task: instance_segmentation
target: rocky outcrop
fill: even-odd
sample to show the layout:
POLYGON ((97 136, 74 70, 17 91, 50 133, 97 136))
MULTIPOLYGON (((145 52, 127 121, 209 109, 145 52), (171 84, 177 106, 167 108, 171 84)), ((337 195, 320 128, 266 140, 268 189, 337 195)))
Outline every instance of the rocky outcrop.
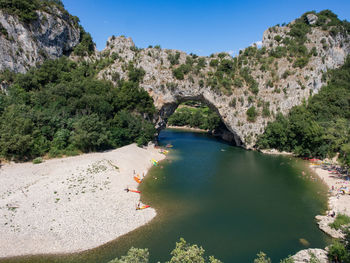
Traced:
POLYGON ((29 23, 22 22, 17 16, 8 14, 4 10, 0 10, 0 28, 2 28, 0 35, 0 72, 6 69, 16 72, 24 73, 31 67, 35 66, 47 59, 54 59, 70 53, 75 46, 79 43, 80 37, 80 30, 76 21, 66 12, 64 12, 56 6, 52 5, 43 10, 37 10, 38 19, 29 23))
POLYGON ((333 228, 330 227, 329 224, 333 223, 335 219, 335 218, 326 215, 322 216, 323 215, 319 215, 315 217, 319 226, 320 229, 327 234, 334 238, 344 238, 344 235, 341 230, 337 230, 333 228))
POLYGON ((327 251, 326 251, 322 249, 313 249, 309 248, 311 249, 307 249, 299 251, 298 253, 293 256, 292 257, 294 261, 294 263, 316 262, 323 263, 328 263, 327 251), (313 256, 314 258, 314 260, 310 260, 312 259, 313 256), (317 260, 319 261, 314 261, 317 260))
MULTIPOLYGON (((350 39, 348 35, 342 33, 332 34, 318 27, 311 27, 310 32, 306 35, 307 39, 304 45, 308 54, 308 62, 300 67, 296 63, 297 58, 289 56, 274 57, 270 55, 281 47, 286 47, 282 39, 289 38, 290 26, 276 26, 265 31, 263 35, 263 48, 257 51, 251 47, 245 50, 237 57, 233 58, 227 54, 215 54, 209 57, 199 57, 175 50, 169 50, 151 47, 143 49, 137 49, 131 39, 123 37, 112 37, 108 39, 107 46, 101 53, 102 57, 114 56, 116 58, 112 64, 99 73, 99 77, 115 82, 120 79, 128 79, 128 65, 145 69, 145 76, 141 85, 153 99, 158 111, 156 118, 157 129, 163 129, 166 125, 167 119, 174 111, 180 103, 186 100, 198 100, 204 102, 217 112, 228 129, 233 135, 235 143, 246 148, 253 148, 259 134, 263 133, 268 122, 274 119, 278 112, 285 114, 294 106, 299 104, 313 94, 317 93, 325 82, 324 73, 331 69, 341 67, 350 51, 350 39), (237 75, 232 75, 226 80, 227 84, 225 88, 218 88, 212 80, 216 78, 217 67, 213 66, 212 60, 226 61, 232 61, 233 67, 239 67, 237 75), (184 76, 175 77, 174 71, 184 64, 189 64, 191 68, 190 74, 185 72, 184 76), (251 85, 242 80, 245 74, 250 76, 256 83, 257 92, 253 93, 251 85), (247 121, 247 110, 254 106, 257 116, 255 120, 247 121), (257 52, 252 56, 248 55, 250 51, 257 52), (236 79, 244 84, 236 85, 236 79), (262 63, 266 63, 266 69, 262 63)), ((317 17, 311 15, 307 17, 310 24, 314 24, 317 17)))

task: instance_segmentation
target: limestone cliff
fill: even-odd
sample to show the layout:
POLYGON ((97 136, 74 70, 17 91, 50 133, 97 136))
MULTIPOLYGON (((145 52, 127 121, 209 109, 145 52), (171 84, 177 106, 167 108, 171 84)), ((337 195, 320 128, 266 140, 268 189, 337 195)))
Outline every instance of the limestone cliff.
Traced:
POLYGON ((64 9, 52 4, 40 10, 35 10, 36 15, 36 19, 28 21, 23 21, 15 14, 13 14, 5 9, 0 9, 0 72, 6 69, 16 72, 24 73, 31 67, 41 63, 46 59, 53 59, 69 54, 72 50, 80 41, 80 30, 77 19, 68 14, 64 9))
POLYGON ((101 57, 113 57, 114 62, 99 73, 99 77, 116 82, 120 79, 127 79, 130 66, 143 69, 145 73, 142 86, 154 100, 155 105, 159 111, 156 122, 159 129, 165 127, 167 119, 181 102, 185 100, 201 100, 217 111, 228 129, 233 133, 236 144, 248 148, 253 148, 258 135, 262 133, 268 122, 274 119, 278 112, 285 114, 294 106, 299 104, 313 94, 317 93, 325 82, 327 70, 336 68, 342 65, 350 50, 349 24, 345 24, 327 13, 312 13, 306 14, 287 25, 271 27, 263 33, 262 48, 253 46, 241 51, 239 56, 233 58, 225 53, 214 54, 209 57, 200 57, 175 50, 170 50, 153 47, 138 49, 130 38, 120 37, 110 37, 107 42, 107 46, 101 53, 101 57))

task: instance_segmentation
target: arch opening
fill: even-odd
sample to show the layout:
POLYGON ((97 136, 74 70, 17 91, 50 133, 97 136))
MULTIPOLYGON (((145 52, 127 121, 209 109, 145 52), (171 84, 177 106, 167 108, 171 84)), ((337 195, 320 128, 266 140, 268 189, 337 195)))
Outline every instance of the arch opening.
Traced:
MULTIPOLYGON (((243 143, 240 137, 234 132, 229 129, 222 117, 218 109, 212 104, 201 96, 197 97, 190 97, 182 97, 178 98, 176 102, 164 103, 159 111, 158 115, 158 119, 156 121, 156 127, 158 134, 163 129, 168 127, 169 120, 173 115, 177 113, 177 109, 188 108, 196 109, 196 108, 200 111, 207 112, 207 108, 211 118, 209 121, 213 122, 213 120, 216 124, 214 129, 211 122, 207 127, 203 128, 208 131, 208 133, 216 137, 219 137, 233 145, 242 147, 243 143), (215 116, 220 120, 216 123, 215 116)), ((197 126, 186 125, 196 128, 202 128, 197 126)), ((204 119, 203 121, 205 122, 205 116, 201 115, 204 119)), ((194 110, 190 110, 195 113, 198 111, 194 110)), ((186 126, 184 125, 175 125, 178 126, 186 126)))

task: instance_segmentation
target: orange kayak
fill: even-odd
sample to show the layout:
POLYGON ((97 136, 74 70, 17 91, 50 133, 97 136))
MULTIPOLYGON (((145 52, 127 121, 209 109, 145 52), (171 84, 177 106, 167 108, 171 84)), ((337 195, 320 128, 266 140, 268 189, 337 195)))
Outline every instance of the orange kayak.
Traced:
POLYGON ((148 205, 144 205, 140 207, 135 208, 137 209, 135 210, 140 210, 145 209, 151 207, 148 205))
POLYGON ((128 192, 140 193, 141 193, 141 192, 137 190, 129 189, 128 188, 124 190, 128 192))
POLYGON ((140 178, 136 176, 134 176, 134 180, 138 183, 141 183, 142 180, 140 178))

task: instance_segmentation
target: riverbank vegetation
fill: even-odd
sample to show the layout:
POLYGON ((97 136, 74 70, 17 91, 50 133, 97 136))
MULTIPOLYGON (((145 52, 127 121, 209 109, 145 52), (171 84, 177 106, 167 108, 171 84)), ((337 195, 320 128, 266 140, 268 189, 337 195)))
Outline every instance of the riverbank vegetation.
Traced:
POLYGON ((51 156, 70 155, 80 152, 98 151, 121 146, 136 142, 141 146, 154 138, 155 129, 151 121, 155 109, 152 100, 147 93, 138 86, 143 77, 140 70, 134 67, 129 67, 129 75, 138 75, 131 81, 121 81, 115 86, 110 82, 98 80, 96 75, 104 61, 100 60, 93 63, 76 63, 65 57, 55 60, 48 60, 38 68, 33 68, 25 74, 3 73, 0 79, 11 84, 6 93, 0 93, 0 157, 16 160, 26 160, 47 154, 51 156))
POLYGON ((350 261, 350 233, 349 230, 345 231, 345 235, 344 239, 332 241, 334 242, 329 246, 328 257, 331 261, 332 262, 336 262, 349 263, 350 261))
MULTIPOLYGON (((188 243, 182 238, 180 238, 180 241, 176 243, 176 247, 171 253, 171 259, 166 263, 176 263, 180 262, 185 263, 190 263, 194 262, 203 263, 221 263, 221 261, 212 256, 207 257, 203 254, 205 254, 205 250, 197 245, 196 244, 192 245, 188 243)), ((149 263, 149 253, 148 249, 138 249, 132 247, 127 253, 127 255, 121 257, 108 262, 109 263, 149 263)))
POLYGON ((346 62, 341 68, 329 71, 323 76, 328 78, 327 84, 321 88, 320 92, 301 105, 295 107, 285 116, 279 113, 275 121, 268 124, 264 134, 260 136, 256 146, 261 149, 274 148, 281 151, 294 152, 297 156, 310 157, 333 157, 338 151, 340 154, 339 158, 345 165, 350 166, 350 58, 347 58, 346 62))
POLYGON ((172 126, 186 126, 208 130, 212 131, 216 129, 220 126, 221 122, 220 118, 216 112, 212 110, 207 106, 199 102, 198 103, 193 101, 188 101, 181 104, 172 115, 168 118, 168 124, 172 126))
MULTIPOLYGON (((194 263, 192 262, 201 263, 223 263, 219 260, 213 256, 205 257, 205 250, 201 247, 195 244, 192 245, 188 243, 182 238, 180 238, 179 242, 176 243, 176 247, 171 253, 171 259, 165 263, 194 263)), ((107 263, 148 263, 150 254, 148 249, 142 249, 131 247, 126 255, 119 258, 115 258, 107 263)), ((271 263, 271 259, 263 252, 259 252, 256 259, 254 259, 254 263, 271 263)), ((290 257, 280 260, 280 263, 292 263, 294 262, 293 258, 289 256, 290 257)), ((312 262, 317 263, 315 255, 311 255, 312 262)))

